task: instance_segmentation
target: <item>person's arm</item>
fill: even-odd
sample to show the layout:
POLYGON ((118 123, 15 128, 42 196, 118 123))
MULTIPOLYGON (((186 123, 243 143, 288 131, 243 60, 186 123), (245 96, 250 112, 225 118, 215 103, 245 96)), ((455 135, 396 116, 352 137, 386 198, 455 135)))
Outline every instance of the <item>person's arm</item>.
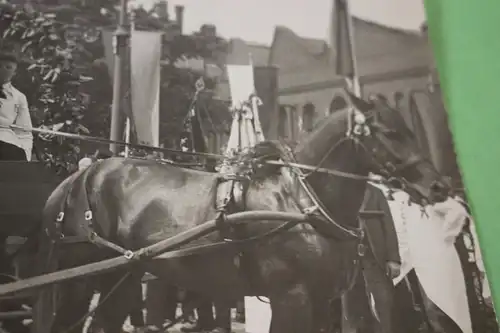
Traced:
MULTIPOLYGON (((23 127, 28 128, 32 128, 32 123, 27 100, 25 94, 20 94, 19 101, 19 107, 18 114, 13 124, 23 127)), ((31 157, 33 145, 33 137, 32 133, 28 131, 14 130, 17 136, 22 147, 26 152, 28 160, 31 160, 31 157)))

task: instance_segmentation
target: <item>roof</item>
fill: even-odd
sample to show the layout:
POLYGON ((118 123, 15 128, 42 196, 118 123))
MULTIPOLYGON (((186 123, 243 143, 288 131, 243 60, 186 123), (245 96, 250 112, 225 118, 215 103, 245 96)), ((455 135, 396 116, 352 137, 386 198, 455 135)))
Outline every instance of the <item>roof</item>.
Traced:
MULTIPOLYGON (((300 47, 311 55, 311 62, 315 64, 317 75, 311 75, 317 78, 321 74, 327 78, 331 76, 330 72, 324 74, 324 67, 329 65, 329 46, 327 40, 300 36, 289 28, 284 26, 275 26, 274 39, 278 37, 287 39, 287 42, 294 44, 293 47, 300 47)), ((249 42, 238 38, 234 38, 229 41, 229 46, 225 64, 248 64, 248 56, 250 53, 254 66, 266 66, 271 65, 272 49, 272 45, 267 45, 260 43, 249 42)), ((356 17, 353 17, 353 22, 356 28, 374 30, 378 31, 386 35, 392 36, 397 38, 399 36, 403 39, 413 43, 420 41, 422 39, 419 31, 413 31, 391 27, 381 24, 356 17)), ((219 96, 224 99, 228 98, 229 90, 225 70, 217 88, 219 96)), ((308 66, 307 73, 309 77, 313 68, 308 66)), ((289 75, 295 76, 304 74, 295 72, 289 75)), ((286 74, 280 70, 280 77, 286 74)))
POLYGON ((249 56, 250 54, 253 65, 258 66, 265 66, 268 64, 271 50, 270 46, 258 43, 248 42, 238 38, 234 38, 229 41, 228 53, 226 60, 226 64, 243 65, 249 64, 249 56))
MULTIPOLYGON (((324 55, 329 48, 329 46, 326 40, 317 38, 304 37, 297 34, 294 31, 287 27, 279 25, 275 27, 275 38, 279 35, 286 35, 291 38, 304 49, 308 51, 311 55, 318 56, 324 55)), ((375 29, 396 36, 400 36, 406 39, 410 38, 416 41, 421 40, 422 36, 420 31, 415 31, 391 27, 378 23, 356 17, 353 17, 353 23, 357 28, 361 28, 365 27, 371 29, 375 29)))
POLYGON ((353 24, 360 24, 373 27, 373 28, 381 30, 385 30, 385 31, 390 33, 397 34, 408 37, 412 36, 415 37, 420 38, 420 32, 418 31, 404 29, 400 28, 392 27, 376 22, 365 19, 360 18, 353 16, 353 24))
MULTIPOLYGON (((417 62, 423 62, 427 57, 427 48, 425 40, 419 31, 413 31, 386 26, 381 24, 354 17, 353 22, 356 41, 356 58, 358 62, 358 75, 367 75, 390 70, 396 70, 408 67, 408 60, 404 57, 395 57, 390 54, 408 53, 417 62), (381 43, 385 44, 383 48, 373 47, 381 43), (377 59, 375 67, 372 59, 377 59), (362 42, 358 42, 358 38, 362 38, 362 42)), ((272 51, 270 57, 270 63, 279 67, 280 88, 285 88, 299 84, 307 85, 316 82, 326 82, 336 77, 332 69, 330 47, 325 39, 312 38, 300 36, 290 29, 283 26, 276 26, 274 34, 272 51), (291 58, 289 52, 297 52, 291 58)))
POLYGON ((259 43, 248 42, 246 43, 249 49, 250 53, 252 57, 252 61, 255 66, 267 66, 269 61, 270 53, 271 49, 269 45, 267 45, 259 43))

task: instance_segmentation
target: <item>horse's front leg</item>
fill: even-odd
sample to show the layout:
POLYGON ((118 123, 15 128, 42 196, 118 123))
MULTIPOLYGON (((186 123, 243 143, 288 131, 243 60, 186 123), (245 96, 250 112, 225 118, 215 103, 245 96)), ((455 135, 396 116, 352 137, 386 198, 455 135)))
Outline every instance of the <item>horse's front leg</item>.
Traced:
POLYGON ((270 333, 311 333, 313 328, 312 326, 313 310, 311 297, 305 285, 303 284, 296 284, 285 290, 283 290, 270 296, 272 313, 272 318, 271 322, 270 333))
MULTIPOLYGON (((88 312, 90 302, 93 296, 93 290, 90 284, 82 281, 70 281, 59 286, 58 295, 58 300, 57 304, 58 308, 55 315, 52 329, 50 332, 57 333, 68 332, 66 333, 82 332, 85 323, 86 315, 88 312)), ((52 297, 57 297, 57 295, 53 293, 52 297)), ((38 331, 35 327, 35 331, 38 333, 38 331)))
POLYGON ((137 304, 133 304, 137 301, 136 288, 141 282, 142 272, 133 272, 129 275, 123 271, 119 271, 103 276, 99 284, 99 290, 100 294, 99 303, 92 324, 92 333, 121 333, 123 325, 127 317, 137 304))
POLYGON ((332 315, 332 306, 329 299, 324 297, 313 297, 312 300, 312 333, 331 333, 331 329, 333 324, 334 319, 332 315))

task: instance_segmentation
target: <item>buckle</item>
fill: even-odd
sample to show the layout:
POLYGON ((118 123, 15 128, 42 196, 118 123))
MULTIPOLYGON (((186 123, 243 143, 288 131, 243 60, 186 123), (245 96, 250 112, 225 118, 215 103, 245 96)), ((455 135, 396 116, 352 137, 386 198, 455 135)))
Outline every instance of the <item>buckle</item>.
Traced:
POLYGON ((56 220, 58 222, 62 222, 64 218, 64 212, 60 212, 57 217, 56 220))
POLYGON ((93 216, 92 212, 91 210, 87 210, 86 212, 85 210, 85 220, 90 221, 88 220, 92 220, 93 216))
POLYGON ((90 232, 88 236, 89 240, 89 241, 94 242, 96 239, 98 235, 97 234, 95 231, 91 231, 93 232, 90 232))
POLYGON ((365 232, 363 228, 362 227, 358 229, 358 236, 360 240, 363 240, 365 237, 365 232))
POLYGON ((132 259, 134 256, 134 252, 130 250, 128 250, 124 253, 124 257, 128 260, 132 259))
POLYGON ((304 214, 307 215, 313 214, 313 213, 319 209, 320 208, 316 205, 314 206, 308 207, 304 209, 304 214))
POLYGON ((366 247, 363 243, 359 243, 358 246, 357 251, 358 249, 358 256, 360 257, 364 257, 364 256, 366 252, 366 247))

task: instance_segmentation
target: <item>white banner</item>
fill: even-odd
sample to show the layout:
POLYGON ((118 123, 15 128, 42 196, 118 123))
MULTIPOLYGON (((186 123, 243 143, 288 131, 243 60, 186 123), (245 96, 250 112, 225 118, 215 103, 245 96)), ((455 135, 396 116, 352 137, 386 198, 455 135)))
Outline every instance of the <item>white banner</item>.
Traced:
POLYGON ((227 70, 230 88, 231 97, 232 103, 232 108, 239 108, 240 105, 248 101, 250 97, 254 92, 255 88, 253 66, 249 65, 227 65, 227 70))
MULTIPOLYGON (((415 270, 417 277, 429 299, 448 315, 461 329, 463 333, 472 333, 472 327, 464 275, 459 257, 454 245, 454 241, 460 232, 468 215, 464 208, 456 201, 450 198, 446 202, 427 207, 425 214, 419 205, 413 203, 409 206, 407 193, 399 191, 393 194, 395 200, 388 201, 396 228, 402 261, 401 274, 393 282, 397 285, 411 269, 415 270)), ((376 184, 382 190, 387 191, 386 187, 376 184)))
POLYGON ((258 142, 265 141, 259 119, 258 107, 262 104, 255 94, 255 87, 253 66, 249 65, 227 65, 227 70, 229 81, 231 95, 233 115, 233 119, 230 136, 227 146, 226 153, 230 155, 232 152, 255 146, 258 142))
POLYGON ((162 42, 162 32, 132 31, 130 43, 131 51, 131 92, 133 121, 137 135, 138 142, 142 144, 146 144, 159 147, 159 119, 160 85, 160 66, 162 42))

